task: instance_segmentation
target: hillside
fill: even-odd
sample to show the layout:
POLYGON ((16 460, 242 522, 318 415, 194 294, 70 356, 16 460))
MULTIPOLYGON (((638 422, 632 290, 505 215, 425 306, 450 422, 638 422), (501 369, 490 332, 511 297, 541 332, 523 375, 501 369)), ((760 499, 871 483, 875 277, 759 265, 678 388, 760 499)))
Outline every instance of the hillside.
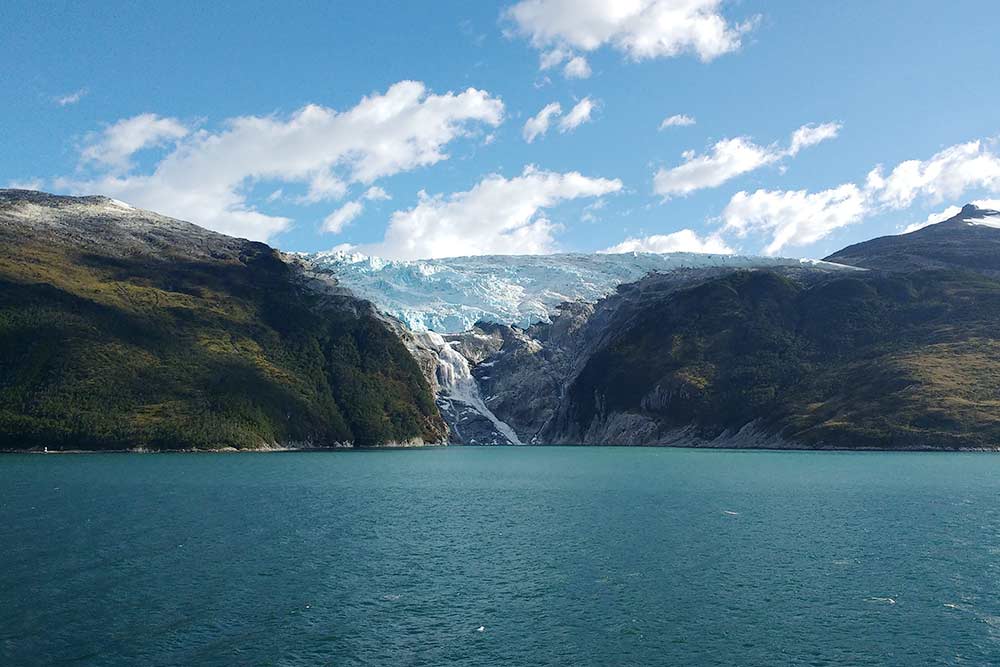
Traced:
POLYGON ((28 191, 0 190, 0 449, 124 449, 253 448, 283 446, 383 445, 392 443, 441 441, 445 432, 429 388, 413 358, 367 302, 315 288, 296 267, 266 245, 224 236, 102 197, 69 198, 28 191))
POLYGON ((540 433, 543 441, 594 444, 675 444, 699 446, 838 448, 995 448, 1000 445, 1000 283, 974 274, 934 271, 895 275, 877 274, 826 277, 810 285, 765 271, 737 272, 677 291, 658 291, 655 276, 640 282, 641 308, 617 310, 605 326, 610 338, 585 359, 567 386, 558 413, 540 433))
POLYGON ((979 208, 969 203, 954 217, 907 234, 882 237, 849 246, 827 257, 827 261, 871 269, 900 272, 928 269, 947 269, 970 270, 994 277, 1000 276, 1000 212, 979 208))

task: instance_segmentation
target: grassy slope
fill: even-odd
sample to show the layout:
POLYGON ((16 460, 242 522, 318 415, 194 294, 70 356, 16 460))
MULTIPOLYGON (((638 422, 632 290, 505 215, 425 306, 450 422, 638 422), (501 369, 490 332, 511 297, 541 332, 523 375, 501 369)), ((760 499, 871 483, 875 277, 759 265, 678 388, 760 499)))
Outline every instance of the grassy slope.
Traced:
POLYGON ((413 439, 440 440, 444 430, 426 382, 403 345, 372 315, 319 306, 317 297, 295 286, 289 268, 265 245, 247 243, 243 257, 190 263, 179 259, 123 258, 80 254, 67 247, 31 239, 0 243, 0 448, 38 447, 99 449, 252 447, 310 441, 318 446, 350 441, 363 446, 413 439))
POLYGON ((738 273, 677 293, 645 308, 642 317, 620 331, 615 341, 593 356, 570 390, 573 420, 584 432, 595 415, 617 411, 643 414, 656 420, 664 430, 695 424, 706 438, 758 419, 769 430, 805 446, 870 447, 1000 447, 1000 283, 975 274, 931 271, 896 276, 873 274, 832 278, 808 289, 768 272, 738 273))

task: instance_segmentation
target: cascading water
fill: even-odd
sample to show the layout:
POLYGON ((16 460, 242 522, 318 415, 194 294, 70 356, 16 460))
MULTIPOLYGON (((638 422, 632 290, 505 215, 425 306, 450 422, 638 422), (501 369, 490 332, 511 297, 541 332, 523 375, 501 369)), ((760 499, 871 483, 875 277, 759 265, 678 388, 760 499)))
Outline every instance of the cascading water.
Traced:
POLYGON ((510 426, 498 418, 487 406, 480 395, 476 381, 471 372, 468 360, 440 335, 434 332, 428 332, 421 335, 427 343, 437 352, 438 360, 436 375, 439 386, 438 400, 447 404, 448 412, 452 415, 451 424, 452 428, 459 431, 458 436, 466 441, 462 432, 462 421, 468 421, 467 416, 463 417, 463 411, 470 410, 489 421, 492 425, 494 431, 508 442, 500 442, 495 436, 492 442, 480 442, 475 444, 523 444, 510 426))

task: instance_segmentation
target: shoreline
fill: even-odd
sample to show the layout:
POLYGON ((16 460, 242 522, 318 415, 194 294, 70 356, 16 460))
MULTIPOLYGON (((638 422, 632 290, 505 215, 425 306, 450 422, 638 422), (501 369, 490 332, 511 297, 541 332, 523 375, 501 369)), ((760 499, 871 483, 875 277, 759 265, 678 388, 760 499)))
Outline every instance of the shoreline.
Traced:
POLYGON ((707 446, 668 444, 618 445, 566 444, 522 445, 450 445, 446 443, 425 444, 393 444, 370 447, 342 446, 324 447, 266 447, 251 449, 224 448, 216 449, 115 449, 102 450, 92 449, 43 450, 33 449, 0 449, 0 455, 27 455, 114 454, 118 455, 171 454, 246 454, 276 453, 324 453, 357 451, 361 452, 436 449, 454 448, 459 449, 493 449, 570 448, 575 449, 598 448, 633 449, 662 449, 749 452, 839 452, 894 453, 1000 453, 1000 447, 938 448, 923 446, 887 448, 869 447, 773 447, 707 446))

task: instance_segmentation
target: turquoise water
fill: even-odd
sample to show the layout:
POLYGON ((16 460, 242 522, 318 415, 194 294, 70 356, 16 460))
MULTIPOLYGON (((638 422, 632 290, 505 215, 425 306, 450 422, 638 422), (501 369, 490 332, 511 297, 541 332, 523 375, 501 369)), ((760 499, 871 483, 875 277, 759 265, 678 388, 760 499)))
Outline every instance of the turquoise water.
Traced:
POLYGON ((409 451, 216 455, 12 455, 0 457, 0 664, 159 665, 1000 665, 1000 457, 982 454, 794 453, 592 448, 453 448, 409 451))

